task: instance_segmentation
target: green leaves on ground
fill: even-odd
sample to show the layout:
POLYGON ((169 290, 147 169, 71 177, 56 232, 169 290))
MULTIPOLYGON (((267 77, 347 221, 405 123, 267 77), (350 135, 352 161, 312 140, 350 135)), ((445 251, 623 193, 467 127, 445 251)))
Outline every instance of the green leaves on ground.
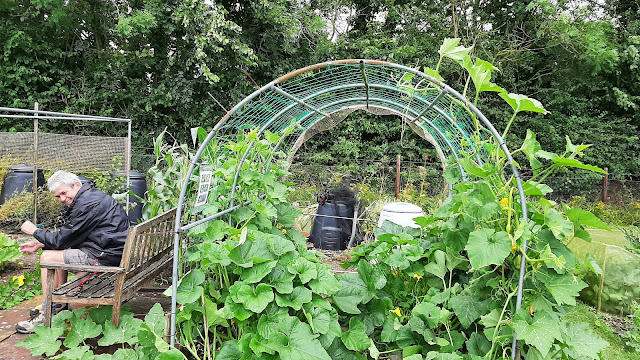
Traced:
POLYGON ((166 353, 165 359, 184 359, 184 355, 176 349, 172 349, 164 340, 164 313, 160 304, 155 304, 145 317, 145 321, 136 318, 126 309, 122 309, 119 325, 114 327, 110 317, 112 306, 101 306, 88 313, 83 308, 72 311, 63 311, 53 317, 51 329, 40 325, 35 328, 35 333, 16 345, 32 350, 31 354, 35 356, 43 355, 52 356, 63 349, 63 353, 53 358, 70 359, 77 359, 94 358, 93 352, 85 341, 89 339, 99 338, 98 343, 101 347, 119 344, 131 346, 134 348, 120 349, 113 354, 101 354, 94 357, 98 359, 137 359, 148 358, 141 354, 151 349, 157 354, 166 353), (63 344, 58 338, 62 336, 66 336, 63 344))

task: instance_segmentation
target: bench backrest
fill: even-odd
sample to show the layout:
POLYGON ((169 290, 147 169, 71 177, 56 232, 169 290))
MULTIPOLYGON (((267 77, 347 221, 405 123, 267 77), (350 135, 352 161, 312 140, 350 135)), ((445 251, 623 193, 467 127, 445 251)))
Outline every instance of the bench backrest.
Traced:
POLYGON ((173 251, 174 235, 176 208, 174 208, 153 218, 136 225, 130 227, 124 249, 120 266, 126 269, 126 278, 129 278, 146 269, 150 265, 173 251))

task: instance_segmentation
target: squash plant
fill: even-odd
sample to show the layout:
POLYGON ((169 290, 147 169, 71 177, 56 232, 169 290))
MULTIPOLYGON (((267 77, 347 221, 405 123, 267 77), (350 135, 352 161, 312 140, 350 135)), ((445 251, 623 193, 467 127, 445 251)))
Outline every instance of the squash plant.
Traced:
MULTIPOLYGON (((366 333, 375 345, 374 357, 387 352, 401 352, 404 359, 511 359, 511 346, 514 332, 526 359, 597 359, 607 343, 589 330, 586 324, 569 323, 562 320, 586 284, 573 273, 578 261, 565 244, 575 236, 590 241, 584 226, 608 228, 590 212, 559 205, 543 197, 553 190, 542 181, 559 169, 570 167, 602 172, 599 168, 582 163, 578 158, 589 145, 574 145, 567 136, 565 153, 557 154, 543 151, 534 134, 529 131, 521 147, 513 153, 522 155, 532 167, 531 177, 524 183, 529 219, 523 217, 514 177, 509 175, 507 158, 493 139, 481 141, 478 135, 483 129, 476 127, 475 147, 467 143, 458 159, 450 161, 460 165, 469 177, 469 181, 457 182, 460 176, 457 166, 449 166, 445 177, 452 183, 452 194, 431 217, 415 219, 420 229, 400 228, 388 224, 378 231, 378 241, 360 246, 353 250, 351 259, 345 266, 356 266, 359 274, 338 278, 343 286, 332 298, 342 317, 366 325, 366 333), (516 310, 516 298, 522 255, 526 259, 522 307, 516 310), (475 158, 480 150, 487 161, 480 164, 475 158), (530 248, 523 252, 525 240, 530 248)), ((509 93, 490 81, 493 64, 468 56, 471 49, 458 46, 459 39, 446 39, 440 50, 441 58, 454 58, 468 73, 466 92, 472 82, 476 99, 485 91, 496 91, 514 110, 503 137, 520 111, 547 112, 539 102, 523 95, 509 93)), ((437 70, 424 69, 437 78, 437 70)), ((413 88, 414 92, 426 90, 413 88)))
POLYGON ((300 212, 285 200, 289 189, 277 179, 286 174, 277 159, 282 155, 276 151, 282 137, 266 132, 261 138, 256 129, 227 143, 211 142, 205 156, 213 173, 209 204, 191 213, 213 214, 229 206, 231 190, 237 175, 234 201, 238 204, 251 200, 250 204, 232 212, 230 219, 218 219, 196 227, 188 235, 202 239, 186 251, 185 260, 194 267, 180 282, 177 301, 182 306, 176 320, 179 330, 179 341, 194 358, 238 359, 242 358, 331 359, 333 352, 342 350, 344 346, 340 341, 342 333, 337 311, 332 307, 329 297, 341 288, 329 266, 321 262, 315 252, 307 250, 306 239, 299 231, 292 229, 294 221, 300 212), (253 155, 241 163, 242 156, 251 145, 253 155))

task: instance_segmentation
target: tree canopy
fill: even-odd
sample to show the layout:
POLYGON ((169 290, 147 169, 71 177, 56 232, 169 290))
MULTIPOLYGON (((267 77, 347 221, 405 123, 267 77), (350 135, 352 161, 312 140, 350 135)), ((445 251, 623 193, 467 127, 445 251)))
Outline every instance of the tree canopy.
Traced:
MULTIPOLYGON (((444 38, 461 37, 464 45, 473 47, 474 55, 499 67, 494 76, 507 91, 528 94, 542 102, 551 113, 528 115, 512 126, 511 137, 524 138, 527 127, 538 133, 543 147, 553 151, 564 146, 565 134, 580 142, 595 144, 584 160, 617 173, 640 173, 638 134, 640 94, 640 6, 637 1, 623 0, 585 2, 536 0, 527 1, 485 0, 432 1, 414 0, 201 1, 197 0, 118 0, 106 2, 90 0, 8 0, 0 2, 0 40, 3 45, 0 67, 0 106, 32 108, 35 101, 44 110, 133 118, 135 146, 150 146, 154 137, 165 127, 178 138, 188 140, 190 127, 212 127, 231 107, 261 86, 286 73, 318 62, 346 58, 363 58, 385 60, 416 68, 435 67, 438 57, 437 51, 444 38)), ((349 131, 340 135, 339 145, 328 157, 340 162, 352 156, 377 157, 380 148, 358 147, 357 143, 371 138, 395 146, 392 155, 409 146, 418 154, 427 146, 400 140, 403 134, 401 121, 381 120, 394 125, 381 130, 373 116, 354 114, 346 120, 349 131)), ((510 118, 495 105, 499 97, 481 98, 480 108, 500 130, 510 118)), ((456 67, 443 63, 440 71, 448 85, 461 89, 467 86, 456 67)), ((28 130, 31 124, 0 117, 0 131, 28 130)), ((320 149, 334 137, 318 137, 309 142, 309 149, 320 149)), ((46 124, 59 131, 77 132, 69 123, 46 124)), ((117 131, 105 126, 105 134, 117 131)))

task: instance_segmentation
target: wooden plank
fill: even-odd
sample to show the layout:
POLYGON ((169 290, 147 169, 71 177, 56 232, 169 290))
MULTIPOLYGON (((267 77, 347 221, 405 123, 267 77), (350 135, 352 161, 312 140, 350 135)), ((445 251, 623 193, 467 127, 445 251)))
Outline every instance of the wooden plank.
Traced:
POLYGON ((53 302, 63 302, 71 304, 80 304, 101 305, 113 305, 113 298, 72 298, 56 296, 53 296, 53 302))
POLYGON ((46 278, 46 288, 45 297, 44 302, 45 300, 45 306, 43 310, 45 315, 44 325, 48 327, 52 326, 51 325, 52 311, 52 294, 54 287, 54 283, 55 269, 47 269, 46 278))
POLYGON ((125 272, 125 269, 121 267, 106 266, 81 265, 58 263, 40 263, 41 268, 52 269, 56 269, 65 270, 73 272, 99 272, 120 273, 125 272))

